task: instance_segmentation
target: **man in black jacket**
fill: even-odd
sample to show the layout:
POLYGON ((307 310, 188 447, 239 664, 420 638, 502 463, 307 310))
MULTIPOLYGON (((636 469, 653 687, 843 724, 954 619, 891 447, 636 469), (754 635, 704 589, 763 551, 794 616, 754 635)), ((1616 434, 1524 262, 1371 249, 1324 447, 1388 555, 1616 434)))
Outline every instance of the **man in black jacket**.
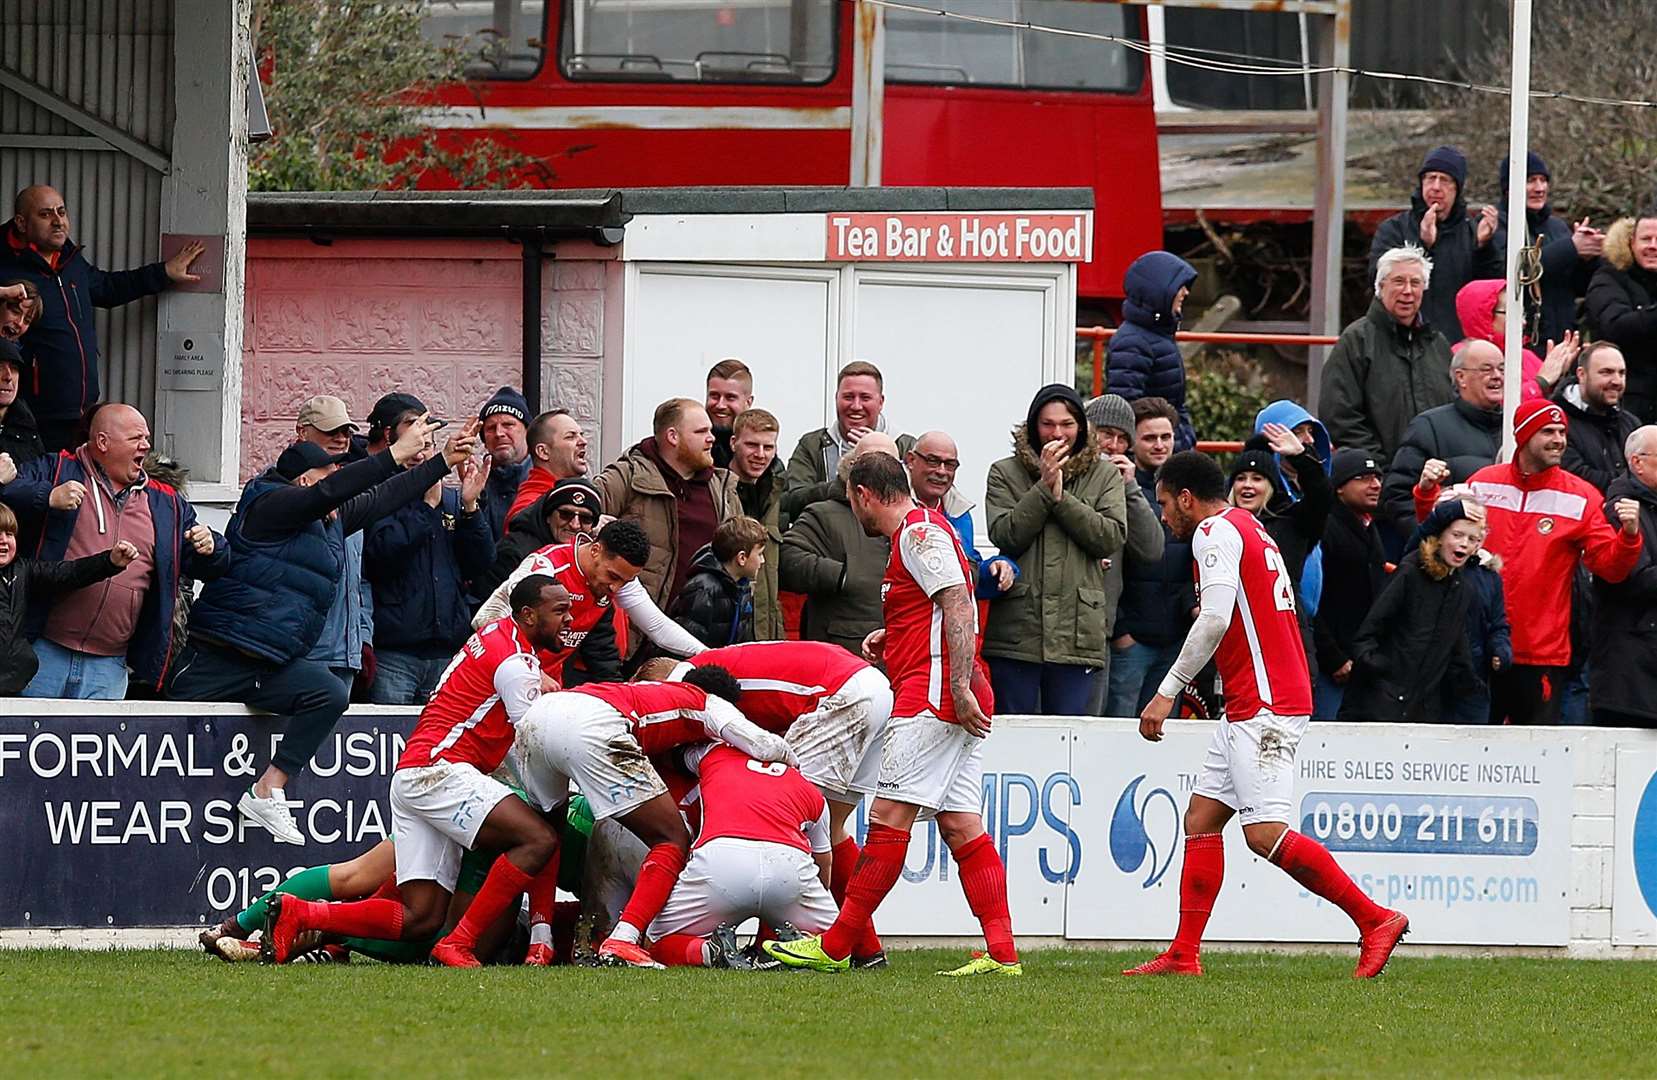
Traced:
POLYGON ((1386 561, 1376 521, 1382 487, 1381 463, 1367 451, 1347 447, 1334 453, 1330 478, 1336 498, 1326 524, 1323 540, 1323 592, 1314 625, 1314 638, 1319 675, 1316 682, 1314 719, 1335 719, 1353 670, 1352 650, 1357 631, 1386 583, 1386 561))
POLYGON ((1403 537, 1412 534, 1419 519, 1418 498, 1427 500, 1427 510, 1441 483, 1460 484, 1479 469, 1495 462, 1500 447, 1504 380, 1503 356, 1498 348, 1488 341, 1471 341, 1451 360, 1451 372, 1457 396, 1451 403, 1424 411, 1412 421, 1388 471, 1382 494, 1384 513, 1403 537))
POLYGON ((1620 523, 1614 506, 1623 498, 1637 501, 1643 548, 1631 573, 1618 584, 1593 577, 1595 608, 1589 665, 1590 702, 1594 724, 1602 726, 1657 727, 1657 426, 1643 426, 1631 434, 1626 445, 1628 471, 1611 482, 1602 512, 1614 526, 1620 523))
POLYGON ((1556 398, 1569 420, 1567 444, 1561 466, 1605 492, 1615 478, 1626 472, 1625 443, 1640 423, 1639 419, 1621 408, 1620 404, 1626 384, 1626 364, 1621 350, 1612 342, 1600 341, 1584 347, 1578 358, 1577 381, 1565 387, 1556 398))
POLYGON ((44 455, 45 451, 31 410, 19 397, 22 379, 26 364, 20 348, 10 340, 0 339, 0 484, 7 483, 14 477, 17 468, 44 455))
POLYGON ((33 406, 46 449, 55 452, 75 445, 77 428, 86 409, 100 400, 99 353, 93 308, 113 308, 162 291, 171 284, 200 281, 189 269, 205 248, 199 241, 188 245, 170 259, 128 271, 108 272, 95 267, 69 236, 69 216, 61 194, 47 185, 32 185, 21 190, 16 197, 12 222, 0 247, 0 275, 28 280, 38 287, 44 309, 20 340, 26 357, 33 362, 34 380, 24 394, 33 406))

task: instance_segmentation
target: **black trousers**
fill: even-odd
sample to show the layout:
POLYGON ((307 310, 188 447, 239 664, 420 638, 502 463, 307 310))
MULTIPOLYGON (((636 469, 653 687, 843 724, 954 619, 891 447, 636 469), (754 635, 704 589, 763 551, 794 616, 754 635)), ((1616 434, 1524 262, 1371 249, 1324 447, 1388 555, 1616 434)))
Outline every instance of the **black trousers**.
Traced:
POLYGON ((1537 725, 1556 725, 1560 723, 1562 701, 1568 680, 1566 667, 1515 665, 1505 670, 1493 673, 1490 682, 1490 722, 1494 724, 1537 725))
POLYGON ((273 756, 273 764, 291 776, 302 772, 348 706, 350 672, 337 672, 320 663, 299 658, 279 667, 238 653, 191 641, 179 656, 170 685, 170 696, 183 701, 236 701, 264 711, 290 716, 289 724, 273 756))

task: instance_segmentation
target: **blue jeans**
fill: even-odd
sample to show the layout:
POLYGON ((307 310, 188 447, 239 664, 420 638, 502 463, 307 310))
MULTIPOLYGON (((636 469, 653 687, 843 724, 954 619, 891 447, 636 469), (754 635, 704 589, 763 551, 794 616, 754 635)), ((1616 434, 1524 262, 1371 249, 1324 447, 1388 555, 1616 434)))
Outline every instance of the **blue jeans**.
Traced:
POLYGON ((995 699, 995 710, 998 715, 1088 715, 1101 670, 1077 665, 1039 663, 994 657, 988 659, 995 699))
POLYGON ((1314 719, 1331 721, 1336 719, 1344 697, 1345 686, 1334 682, 1329 676, 1320 672, 1317 677, 1314 687, 1314 719))
POLYGON ((452 658, 446 657, 426 659, 412 654, 376 649, 377 670, 374 681, 369 690, 370 703, 388 705, 423 705, 428 702, 439 680, 452 658))
POLYGON ((1560 723, 1564 725, 1586 725, 1590 723, 1589 704, 1589 666, 1585 661, 1573 679, 1563 687, 1560 723))
POLYGON ((1112 649, 1108 677, 1108 688, 1103 716, 1137 718, 1177 659, 1180 649, 1180 643, 1162 646, 1136 642, 1125 650, 1112 649))
POLYGON ((90 700, 123 700, 126 695, 129 674, 124 656, 98 656, 69 649, 41 637, 33 645, 39 663, 37 673, 23 691, 24 697, 90 700))

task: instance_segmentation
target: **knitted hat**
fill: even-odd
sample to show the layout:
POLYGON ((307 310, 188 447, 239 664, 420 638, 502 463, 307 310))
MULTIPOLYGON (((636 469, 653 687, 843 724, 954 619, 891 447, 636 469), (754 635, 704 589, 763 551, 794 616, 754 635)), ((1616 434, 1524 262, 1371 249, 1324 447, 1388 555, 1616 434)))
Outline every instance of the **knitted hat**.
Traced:
MULTIPOLYGON (((1551 173, 1544 159, 1535 150, 1528 150, 1526 160, 1526 179, 1531 175, 1541 174, 1551 182, 1551 173)), ((1504 198, 1509 181, 1510 158, 1504 155, 1499 166, 1499 185, 1504 198)))
POLYGON ((1354 448, 1343 448, 1335 453, 1332 459, 1330 471, 1330 481, 1332 486, 1338 489, 1348 482, 1361 476, 1372 475, 1383 476, 1384 470, 1374 455, 1367 451, 1354 448))
POLYGON ((509 386, 501 386, 483 406, 479 414, 479 420, 487 420, 491 415, 506 414, 527 425, 529 417, 529 409, 526 399, 521 393, 509 386))
POLYGON ((1520 404, 1515 412, 1514 427, 1515 445, 1522 448, 1544 427, 1552 424, 1569 425, 1566 415, 1560 407, 1552 402, 1544 399, 1534 399, 1520 404))
POLYGON ((1228 478, 1228 487, 1234 485, 1238 476, 1245 472, 1254 472, 1272 481, 1278 475, 1275 457, 1269 446, 1269 442, 1262 436, 1256 436, 1245 443, 1244 448, 1233 461, 1228 478))
POLYGON ((1086 403, 1085 410, 1088 423, 1094 427, 1109 427, 1126 433, 1131 443, 1136 426, 1132 407, 1128 401, 1116 394, 1107 394, 1091 399, 1086 403))
POLYGON ((1418 180, 1429 171, 1437 171, 1450 175, 1456 184, 1459 193, 1465 186, 1467 167, 1466 158, 1458 148, 1451 146, 1439 146, 1430 151, 1426 156, 1418 172, 1418 180))
POLYGON ((567 507, 591 511, 595 518, 602 515, 602 498, 595 484, 583 477, 568 477, 558 481, 544 497, 545 502, 544 511, 549 516, 556 508, 567 507))
POLYGON ((27 365, 20 348, 16 343, 8 339, 0 338, 0 363, 10 363, 22 371, 27 365))

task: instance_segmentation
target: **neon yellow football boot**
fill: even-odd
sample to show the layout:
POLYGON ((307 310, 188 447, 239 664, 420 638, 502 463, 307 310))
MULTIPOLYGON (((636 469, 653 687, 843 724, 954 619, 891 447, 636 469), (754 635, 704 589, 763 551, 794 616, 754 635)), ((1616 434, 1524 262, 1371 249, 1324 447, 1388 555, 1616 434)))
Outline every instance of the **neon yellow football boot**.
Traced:
POLYGON ((850 957, 835 959, 823 951, 821 934, 785 942, 776 940, 766 941, 763 946, 767 954, 781 962, 786 967, 831 973, 847 971, 850 966, 850 957))
POLYGON ((1015 977, 1023 976, 1022 962, 1002 963, 994 959, 986 953, 976 952, 967 963, 953 970, 940 971, 935 974, 947 977, 992 976, 1015 977))

